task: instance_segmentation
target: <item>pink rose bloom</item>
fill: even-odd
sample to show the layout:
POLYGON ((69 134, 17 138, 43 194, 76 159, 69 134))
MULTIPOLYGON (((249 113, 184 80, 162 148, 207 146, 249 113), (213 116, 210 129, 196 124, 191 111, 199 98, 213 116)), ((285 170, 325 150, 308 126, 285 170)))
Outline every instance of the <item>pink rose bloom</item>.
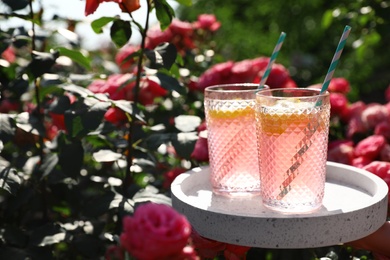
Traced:
POLYGON ((296 83, 293 79, 289 77, 287 81, 286 81, 282 87, 283 88, 298 88, 298 87, 296 83))
POLYGON ((186 171, 186 169, 182 168, 174 168, 169 171, 164 173, 164 179, 163 186, 165 189, 169 189, 172 183, 175 179, 177 176, 186 171))
POLYGON ((120 246, 112 245, 108 247, 105 254, 105 260, 124 260, 125 258, 123 249, 120 246))
POLYGON ((175 34, 184 35, 189 35, 193 34, 193 29, 194 29, 191 23, 185 21, 181 21, 177 19, 173 19, 171 25, 170 23, 169 27, 174 36, 175 34))
POLYGON ((335 92, 339 93, 346 94, 350 91, 350 85, 348 81, 344 78, 333 78, 330 82, 328 89, 329 92, 335 92))
POLYGON ((376 159, 379 155, 381 150, 385 145, 386 144, 386 140, 383 136, 379 135, 372 135, 362 140, 358 143, 357 144, 355 148, 355 156, 358 157, 364 157, 372 160, 376 159))
POLYGON ((330 93, 331 114, 333 116, 339 116, 345 114, 347 110, 347 105, 348 101, 344 94, 338 93, 330 93))
POLYGON ((139 48, 138 46, 128 45, 126 46, 121 48, 118 52, 115 57, 115 60, 118 66, 120 67, 121 71, 125 72, 130 71, 130 68, 134 65, 134 58, 130 58, 130 56, 139 50, 139 48))
POLYGON ((147 203, 137 207, 133 216, 127 216, 123 218, 123 231, 120 236, 120 240, 122 247, 138 260, 173 259, 178 255, 182 254, 183 250, 186 246, 191 232, 191 227, 187 219, 182 215, 175 211, 172 207, 163 204, 147 203))
POLYGON ((383 179, 389 178, 390 174, 390 162, 376 161, 374 161, 364 167, 363 169, 368 171, 374 174, 383 179))
POLYGON ((198 29, 202 29, 208 31, 214 32, 218 30, 220 28, 221 24, 216 18, 215 15, 211 14, 201 14, 200 16, 199 14, 197 21, 193 23, 194 27, 198 29))
POLYGON ((206 121, 203 121, 197 128, 197 132, 199 133, 203 131, 207 130, 207 126, 206 121))
POLYGON ((372 160, 368 158, 364 157, 356 157, 352 159, 351 165, 358 168, 362 168, 372 162, 372 160))
POLYGON ((347 131, 346 135, 348 139, 352 139, 355 135, 360 134, 364 134, 367 132, 367 128, 366 126, 361 119, 361 117, 359 116, 354 116, 356 117, 352 117, 347 124, 347 131))
MULTIPOLYGON (((271 88, 279 88, 283 87, 289 78, 289 74, 287 70, 283 65, 279 64, 274 64, 271 69, 270 73, 266 82, 267 85, 271 88)), ((261 75, 263 75, 265 71, 264 69, 261 73, 261 75)))
POLYGON ((213 259, 217 256, 224 250, 225 250, 226 244, 221 242, 209 239, 203 237, 193 229, 192 228, 191 239, 193 244, 196 249, 199 256, 208 259, 213 259))
POLYGON ((2 58, 10 63, 14 63, 16 60, 16 56, 14 48, 11 46, 10 46, 2 52, 1 55, 2 58))
MULTIPOLYGON (((139 99, 140 103, 144 105, 149 105, 154 104, 154 99, 158 97, 163 97, 167 95, 168 91, 161 86, 154 78, 150 77, 146 77, 141 80, 140 86, 139 97, 139 99)), ((133 92, 129 93, 131 95, 131 99, 128 95, 128 100, 133 100, 133 92)))
MULTIPOLYGON (((389 189, 390 189, 390 162, 378 161, 374 161, 364 167, 362 168, 376 175, 385 181, 389 189)), ((388 196, 389 198, 388 204, 390 205, 390 192, 388 196)))
POLYGON ((369 129, 373 129, 376 125, 384 121, 390 120, 389 119, 389 113, 385 106, 384 106, 380 104, 373 103, 373 104, 368 105, 363 111, 361 115, 363 123, 366 124, 369 129))
POLYGON ((374 134, 376 135, 380 135, 384 136, 387 140, 390 140, 390 122, 388 121, 384 121, 377 124, 374 129, 374 134))
POLYGON ((225 83, 226 78, 229 78, 231 74, 231 70, 234 65, 234 61, 228 61, 226 62, 217 64, 211 67, 207 70, 199 77, 198 84, 197 88, 203 91, 206 87, 214 85, 223 84, 225 83))
POLYGON ((252 60, 252 66, 253 70, 257 75, 260 71, 264 70, 267 66, 270 59, 269 57, 260 57, 252 60))
POLYGON ((119 125, 123 123, 128 120, 128 119, 125 113, 120 109, 116 107, 110 107, 106 112, 104 116, 105 120, 115 125, 119 125))
POLYGON ((169 28, 164 31, 161 31, 159 27, 157 29, 157 27, 149 30, 148 29, 147 36, 147 37, 145 41, 145 47, 149 49, 153 49, 163 42, 170 42, 173 37, 172 31, 169 28))
POLYGON ((253 70, 253 64, 252 60, 245 60, 237 62, 236 62, 231 69, 231 76, 229 82, 232 83, 241 83, 252 82, 256 76, 256 72, 254 71, 253 70))
POLYGON ((356 117, 360 117, 362 113, 366 107, 366 105, 364 102, 360 101, 353 103, 348 105, 346 113, 342 115, 342 119, 344 122, 348 122, 351 118, 356 117))
POLYGON ((381 149, 380 154, 380 160, 383 161, 390 162, 390 144, 385 144, 385 146, 381 149))
POLYGON ((354 151, 353 142, 344 140, 342 141, 336 141, 329 143, 328 150, 328 158, 327 156, 328 161, 336 162, 345 164, 350 165, 352 164, 352 161, 354 157, 354 151))
POLYGON ((250 247, 242 246, 238 245, 226 244, 226 248, 224 252, 224 255, 225 259, 230 260, 237 260, 246 259, 246 253, 249 251, 250 247))
POLYGON ((4 100, 0 100, 0 113, 8 113, 12 111, 13 111, 17 112, 20 108, 21 106, 19 101, 12 101, 8 99, 2 99, 4 100))
POLYGON ((195 144, 194 150, 193 151, 191 155, 191 158, 196 160, 200 162, 208 162, 209 160, 208 143, 207 138, 199 137, 195 144))
POLYGON ((107 80, 96 80, 91 83, 87 88, 91 91, 95 93, 107 93, 111 99, 116 100, 121 100, 126 99, 127 93, 132 91, 135 84, 134 80, 134 75, 127 73, 125 74, 113 74, 108 77, 107 80))

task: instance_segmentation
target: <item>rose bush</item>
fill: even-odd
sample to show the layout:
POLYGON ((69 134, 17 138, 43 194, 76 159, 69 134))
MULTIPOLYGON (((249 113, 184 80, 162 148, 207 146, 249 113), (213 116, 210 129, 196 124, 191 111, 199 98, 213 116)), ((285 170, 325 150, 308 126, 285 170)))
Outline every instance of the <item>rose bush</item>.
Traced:
MULTIPOLYGON (((133 19, 131 12, 139 8, 138 0, 87 0, 85 15, 93 14, 102 2, 114 2, 130 16, 128 20, 116 17, 102 17, 90 23, 95 32, 110 31, 114 47, 100 50, 96 53, 84 50, 72 41, 60 46, 47 35, 59 33, 55 31, 42 35, 36 30, 28 34, 16 28, 2 34, 0 69, 1 96, 0 107, 0 230, 0 259, 7 259, 125 259, 205 259, 209 258, 240 259, 261 259, 279 254, 272 250, 251 248, 223 243, 202 237, 192 228, 185 218, 171 207, 169 186, 180 173, 208 163, 207 132, 202 104, 204 87, 215 84, 248 82, 259 83, 270 57, 259 57, 238 61, 219 61, 209 41, 222 25, 213 14, 202 14, 193 22, 176 20, 172 9, 165 0, 147 1, 147 19, 154 9, 160 26, 149 28, 148 18, 143 26, 133 19), (141 44, 128 44, 134 28, 140 29, 141 44)), ((389 104, 365 104, 361 102, 349 103, 347 97, 351 87, 345 78, 334 78, 330 84, 332 107, 332 123, 328 159, 364 168, 389 182, 389 104)), ((287 68, 277 62, 273 67, 267 82, 271 88, 297 87, 287 68)), ((39 12, 30 11, 30 18, 23 17, 37 26, 44 24, 39 12)), ((326 255, 334 249, 330 247, 315 251, 317 255, 326 255)), ((340 260, 343 252, 350 258, 354 255, 338 245, 340 260)), ((74 33, 73 21, 68 21, 67 33, 74 33)))

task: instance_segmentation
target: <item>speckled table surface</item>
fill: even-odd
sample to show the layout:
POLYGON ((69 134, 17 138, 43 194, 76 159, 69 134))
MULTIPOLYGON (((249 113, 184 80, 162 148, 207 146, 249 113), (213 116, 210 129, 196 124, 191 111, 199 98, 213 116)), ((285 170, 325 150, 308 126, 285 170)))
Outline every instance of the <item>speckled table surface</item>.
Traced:
POLYGON ((197 168, 178 176, 172 184, 172 204, 175 209, 186 216, 196 231, 204 237, 223 242, 253 247, 270 248, 309 248, 333 245, 358 239, 374 232, 386 221, 387 209, 387 197, 388 189, 386 183, 378 177, 366 171, 338 163, 327 162, 327 179, 325 187, 325 195, 322 208, 309 214, 282 214, 268 209, 263 206, 260 197, 238 198, 229 198, 213 194, 209 180, 209 167, 197 168))

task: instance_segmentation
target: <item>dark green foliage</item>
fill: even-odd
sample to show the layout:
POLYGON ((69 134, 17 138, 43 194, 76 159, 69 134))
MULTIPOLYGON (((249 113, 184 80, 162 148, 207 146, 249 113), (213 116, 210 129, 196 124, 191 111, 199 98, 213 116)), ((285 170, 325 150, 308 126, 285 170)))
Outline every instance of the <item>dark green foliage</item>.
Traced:
POLYGON ((390 66, 390 54, 387 50, 390 45, 390 7, 388 2, 383 0, 367 1, 332 1, 320 0, 310 1, 306 0, 292 1, 277 0, 267 1, 252 1, 198 0, 190 7, 181 6, 178 16, 184 20, 195 20, 198 14, 206 13, 215 14, 222 25, 215 38, 217 53, 221 53, 221 57, 214 62, 249 59, 260 56, 270 56, 281 31, 288 33, 277 61, 286 66, 299 86, 306 86, 317 83, 322 83, 345 25, 350 25, 352 29, 334 77, 344 77, 351 82, 352 90, 349 99, 356 100, 360 98, 364 101, 384 100, 374 92, 381 93, 389 85, 390 75, 387 71, 390 66))

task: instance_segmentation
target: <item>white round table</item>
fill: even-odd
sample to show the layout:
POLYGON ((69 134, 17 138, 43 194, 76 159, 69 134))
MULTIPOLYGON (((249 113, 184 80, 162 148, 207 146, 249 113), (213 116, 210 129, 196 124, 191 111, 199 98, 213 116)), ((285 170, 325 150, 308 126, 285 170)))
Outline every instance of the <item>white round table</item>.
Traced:
POLYGON ((207 238, 223 242, 239 245, 264 248, 309 248, 329 246, 358 239, 373 233, 386 221, 388 201, 388 187, 384 181, 372 173, 350 166, 331 162, 327 162, 327 173, 324 199, 322 208, 314 212, 306 214, 284 214, 273 211, 263 206, 259 196, 244 198, 228 198, 223 196, 215 195, 212 191, 209 179, 209 168, 207 167, 193 169, 178 176, 171 185, 173 207, 179 212, 185 215, 196 231, 201 235, 207 238))

